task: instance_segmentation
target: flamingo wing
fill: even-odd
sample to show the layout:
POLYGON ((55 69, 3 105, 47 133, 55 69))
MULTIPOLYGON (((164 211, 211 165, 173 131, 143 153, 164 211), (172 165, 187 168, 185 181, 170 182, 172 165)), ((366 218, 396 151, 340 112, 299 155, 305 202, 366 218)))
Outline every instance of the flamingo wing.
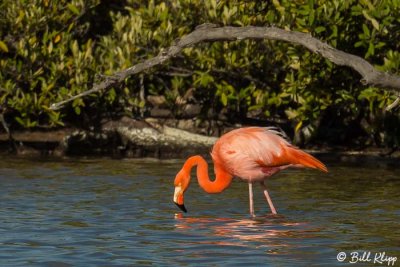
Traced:
POLYGON ((281 133, 272 128, 254 127, 247 127, 234 130, 222 136, 215 144, 212 152, 212 156, 215 163, 233 175, 249 181, 260 181, 282 169, 292 166, 303 166, 320 169, 326 171, 326 167, 315 158, 293 146, 289 142, 285 140, 281 133))

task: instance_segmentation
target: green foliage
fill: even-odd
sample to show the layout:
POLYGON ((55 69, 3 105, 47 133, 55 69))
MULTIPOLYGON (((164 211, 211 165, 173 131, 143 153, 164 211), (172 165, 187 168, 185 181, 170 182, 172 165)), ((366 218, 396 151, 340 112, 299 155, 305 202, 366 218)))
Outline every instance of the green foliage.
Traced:
POLYGON ((0 4, 0 105, 5 106, 9 112, 8 119, 24 127, 57 126, 84 120, 93 123, 106 114, 127 114, 133 116, 143 113, 147 107, 143 94, 164 95, 174 114, 181 114, 179 101, 192 89, 195 100, 203 106, 202 116, 224 113, 233 121, 248 117, 286 123, 299 135, 306 137, 305 141, 314 136, 338 143, 351 139, 359 145, 372 144, 398 145, 400 141, 396 131, 388 131, 388 122, 397 119, 399 114, 384 114, 384 107, 394 100, 394 96, 380 89, 362 86, 359 82, 360 76, 347 68, 339 67, 299 46, 284 42, 244 40, 240 41, 207 43, 185 49, 182 55, 138 77, 127 79, 124 85, 84 99, 76 99, 68 108, 55 112, 48 108, 52 104, 89 89, 94 82, 103 78, 98 74, 109 75, 155 56, 164 48, 169 47, 175 39, 189 33, 202 23, 238 26, 255 25, 259 26, 272 25, 290 30, 307 32, 337 48, 366 58, 381 70, 399 74, 400 5, 397 0, 372 0, 354 1, 337 0, 299 1, 280 0, 266 1, 194 1, 190 0, 170 1, 151 1, 129 0, 122 1, 78 0, 69 1, 3 0, 0 4))
POLYGON ((63 3, 57 5, 51 1, 3 1, 1 5, 1 11, 2 22, 0 28, 0 37, 6 45, 8 52, 3 47, 3 52, 0 56, 0 85, 2 89, 1 98, 1 104, 12 110, 16 122, 27 128, 38 126, 42 124, 52 126, 63 125, 62 118, 63 114, 53 111, 48 108, 53 102, 58 101, 82 91, 88 88, 91 77, 95 74, 94 69, 91 40, 78 45, 79 32, 85 30, 85 25, 79 25, 80 10, 84 11, 87 7, 84 1, 73 1, 69 4, 63 3))

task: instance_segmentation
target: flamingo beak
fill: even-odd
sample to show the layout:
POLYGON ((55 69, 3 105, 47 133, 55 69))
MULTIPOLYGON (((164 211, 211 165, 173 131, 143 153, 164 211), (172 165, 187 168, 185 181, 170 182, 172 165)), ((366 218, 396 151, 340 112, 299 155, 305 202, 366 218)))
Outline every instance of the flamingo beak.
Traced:
POLYGON ((186 213, 187 211, 187 210, 184 205, 183 191, 182 190, 181 186, 176 186, 175 188, 173 200, 174 202, 182 211, 186 213))
POLYGON ((181 204, 175 203, 182 211, 186 213, 187 211, 187 210, 184 205, 185 204, 181 204))

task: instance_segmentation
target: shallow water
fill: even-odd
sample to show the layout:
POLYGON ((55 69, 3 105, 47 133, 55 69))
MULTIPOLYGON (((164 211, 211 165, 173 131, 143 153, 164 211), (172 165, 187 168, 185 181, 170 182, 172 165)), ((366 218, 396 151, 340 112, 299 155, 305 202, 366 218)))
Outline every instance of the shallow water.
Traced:
MULTIPOLYGON (((246 184, 237 180, 222 194, 209 195, 202 191, 195 180, 185 196, 188 213, 182 215, 172 202, 173 180, 183 161, 133 160, 106 160, 102 159, 49 161, 38 160, 4 159, 0 163, 0 266, 139 266, 143 265, 198 266, 248 266, 253 265, 272 266, 346 265, 357 260, 351 252, 358 252, 360 256, 356 265, 373 264, 375 256, 384 251, 386 256, 399 258, 393 265, 400 265, 400 168, 376 162, 360 165, 327 162, 330 172, 326 174, 312 170, 287 170, 272 178, 266 183, 279 215, 272 216, 264 200, 261 188, 255 187, 255 206, 257 218, 250 218, 248 210, 248 188, 246 184), (337 259, 338 252, 345 252, 347 257, 341 263, 337 259), (369 256, 361 259, 362 252, 370 252, 369 256)), ((390 266, 386 260, 374 266, 390 266)))

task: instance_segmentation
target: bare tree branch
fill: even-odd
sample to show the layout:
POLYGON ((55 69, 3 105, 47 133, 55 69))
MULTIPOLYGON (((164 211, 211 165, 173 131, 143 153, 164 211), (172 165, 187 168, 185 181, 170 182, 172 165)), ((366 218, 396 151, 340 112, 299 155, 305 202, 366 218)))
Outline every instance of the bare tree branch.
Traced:
POLYGON ((274 27, 257 27, 253 26, 241 27, 218 27, 212 24, 204 24, 197 27, 194 31, 178 40, 170 47, 160 52, 157 56, 107 77, 103 82, 95 83, 91 89, 60 102, 52 104, 50 108, 54 110, 60 109, 63 105, 76 99, 111 87, 129 77, 160 64, 173 57, 177 56, 184 48, 192 46, 201 42, 212 41, 229 41, 249 39, 267 39, 284 41, 304 46, 313 52, 320 55, 338 65, 346 66, 350 67, 362 75, 361 83, 365 85, 371 85, 391 90, 400 91, 400 78, 399 76, 379 71, 368 62, 362 58, 336 49, 329 45, 305 33, 288 31, 274 27))

